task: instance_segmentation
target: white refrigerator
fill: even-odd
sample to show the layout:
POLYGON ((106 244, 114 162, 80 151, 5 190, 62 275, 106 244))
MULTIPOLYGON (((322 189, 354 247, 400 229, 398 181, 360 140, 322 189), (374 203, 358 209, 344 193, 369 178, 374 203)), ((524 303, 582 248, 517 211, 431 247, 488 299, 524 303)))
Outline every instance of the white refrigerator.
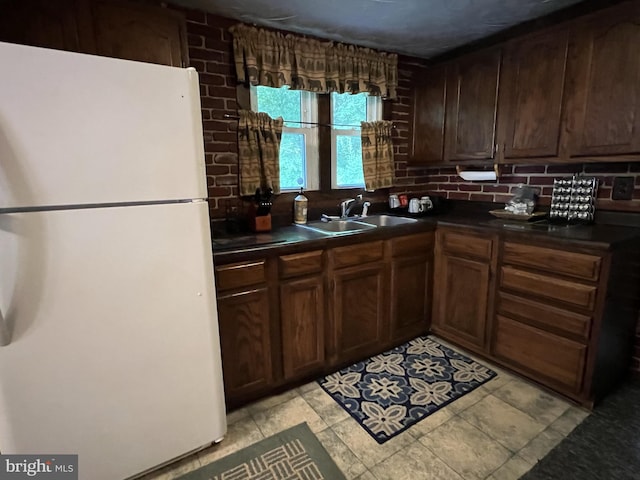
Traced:
POLYGON ((10 44, 0 43, 0 310, 0 452, 4 454, 79 454, 79 479, 126 479, 223 438, 226 424, 205 173, 198 78, 194 69, 184 69, 10 44))

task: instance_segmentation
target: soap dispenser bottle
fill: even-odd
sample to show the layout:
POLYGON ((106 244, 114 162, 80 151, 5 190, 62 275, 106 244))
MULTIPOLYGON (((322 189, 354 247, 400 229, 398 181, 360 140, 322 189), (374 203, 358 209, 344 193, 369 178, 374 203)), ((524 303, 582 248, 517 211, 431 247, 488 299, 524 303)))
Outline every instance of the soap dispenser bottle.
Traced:
POLYGON ((307 224, 307 217, 308 201, 307 197, 303 193, 303 188, 300 188, 299 194, 295 197, 294 202, 294 223, 299 224, 307 224))

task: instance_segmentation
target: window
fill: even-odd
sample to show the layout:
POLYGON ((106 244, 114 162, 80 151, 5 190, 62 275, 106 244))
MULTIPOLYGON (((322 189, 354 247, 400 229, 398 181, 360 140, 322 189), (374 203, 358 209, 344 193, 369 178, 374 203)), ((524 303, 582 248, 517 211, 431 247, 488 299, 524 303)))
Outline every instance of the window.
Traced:
POLYGON ((318 163, 318 149, 317 108, 317 95, 311 92, 295 90, 289 90, 288 87, 276 88, 259 86, 251 88, 251 101, 253 110, 267 113, 273 118, 281 117, 285 120, 280 149, 280 183, 282 191, 297 190, 302 187, 306 190, 317 190, 319 186, 318 163), (297 122, 309 122, 310 124, 297 122))
POLYGON ((364 181, 361 156, 360 122, 379 120, 382 116, 382 102, 379 97, 370 96, 366 93, 356 94, 341 94, 319 95, 311 92, 291 90, 287 87, 277 88, 258 86, 251 88, 251 105, 253 110, 267 113, 274 118, 281 117, 285 120, 280 150, 280 182, 282 191, 297 191, 301 186, 306 190, 353 188, 364 188, 364 181), (327 158, 326 167, 319 162, 319 151, 331 152, 331 163, 327 158), (328 107, 320 110, 330 112, 330 118, 318 119, 319 103, 324 103, 328 107), (331 124, 330 135, 319 135, 318 124, 331 124), (331 179, 331 185, 320 185, 320 177, 331 179), (320 168, 331 168, 331 175, 321 175, 320 168), (326 149, 319 143, 326 139, 326 149))
POLYGON ((365 184, 362 166, 362 154, 360 132, 360 121, 372 121, 381 119, 382 106, 379 97, 370 96, 366 93, 354 94, 338 94, 334 92, 331 96, 331 121, 332 127, 331 132, 332 154, 332 189, 357 187, 364 188, 365 184))

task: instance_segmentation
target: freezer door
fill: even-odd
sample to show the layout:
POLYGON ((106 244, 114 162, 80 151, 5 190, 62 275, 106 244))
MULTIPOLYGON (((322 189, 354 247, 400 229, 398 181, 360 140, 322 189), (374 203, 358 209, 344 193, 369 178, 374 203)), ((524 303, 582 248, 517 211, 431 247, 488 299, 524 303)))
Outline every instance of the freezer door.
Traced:
POLYGON ((0 208, 30 207, 206 198, 206 185, 198 77, 195 69, 185 69, 12 44, 0 43, 0 136, 0 208))
POLYGON ((96 480, 124 479, 223 437, 226 430, 223 389, 212 259, 206 202, 195 203, 10 214, 0 215, 0 307, 11 334, 11 343, 0 347, 0 449, 1 453, 41 454, 78 453, 81 478, 96 480))

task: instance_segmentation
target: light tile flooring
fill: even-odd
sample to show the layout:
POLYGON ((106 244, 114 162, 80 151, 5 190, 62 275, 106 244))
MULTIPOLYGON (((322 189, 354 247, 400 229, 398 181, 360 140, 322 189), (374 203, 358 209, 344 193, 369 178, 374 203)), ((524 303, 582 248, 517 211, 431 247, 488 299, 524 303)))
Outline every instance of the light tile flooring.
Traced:
POLYGON ((247 406, 228 415, 228 434, 222 443, 144 477, 144 480, 170 480, 301 422, 307 423, 348 479, 369 480, 457 480, 464 479, 515 480, 525 473, 579 424, 587 416, 588 412, 542 390, 481 359, 476 359, 498 372, 497 377, 438 411, 385 443, 380 445, 353 419, 314 382, 247 406))

